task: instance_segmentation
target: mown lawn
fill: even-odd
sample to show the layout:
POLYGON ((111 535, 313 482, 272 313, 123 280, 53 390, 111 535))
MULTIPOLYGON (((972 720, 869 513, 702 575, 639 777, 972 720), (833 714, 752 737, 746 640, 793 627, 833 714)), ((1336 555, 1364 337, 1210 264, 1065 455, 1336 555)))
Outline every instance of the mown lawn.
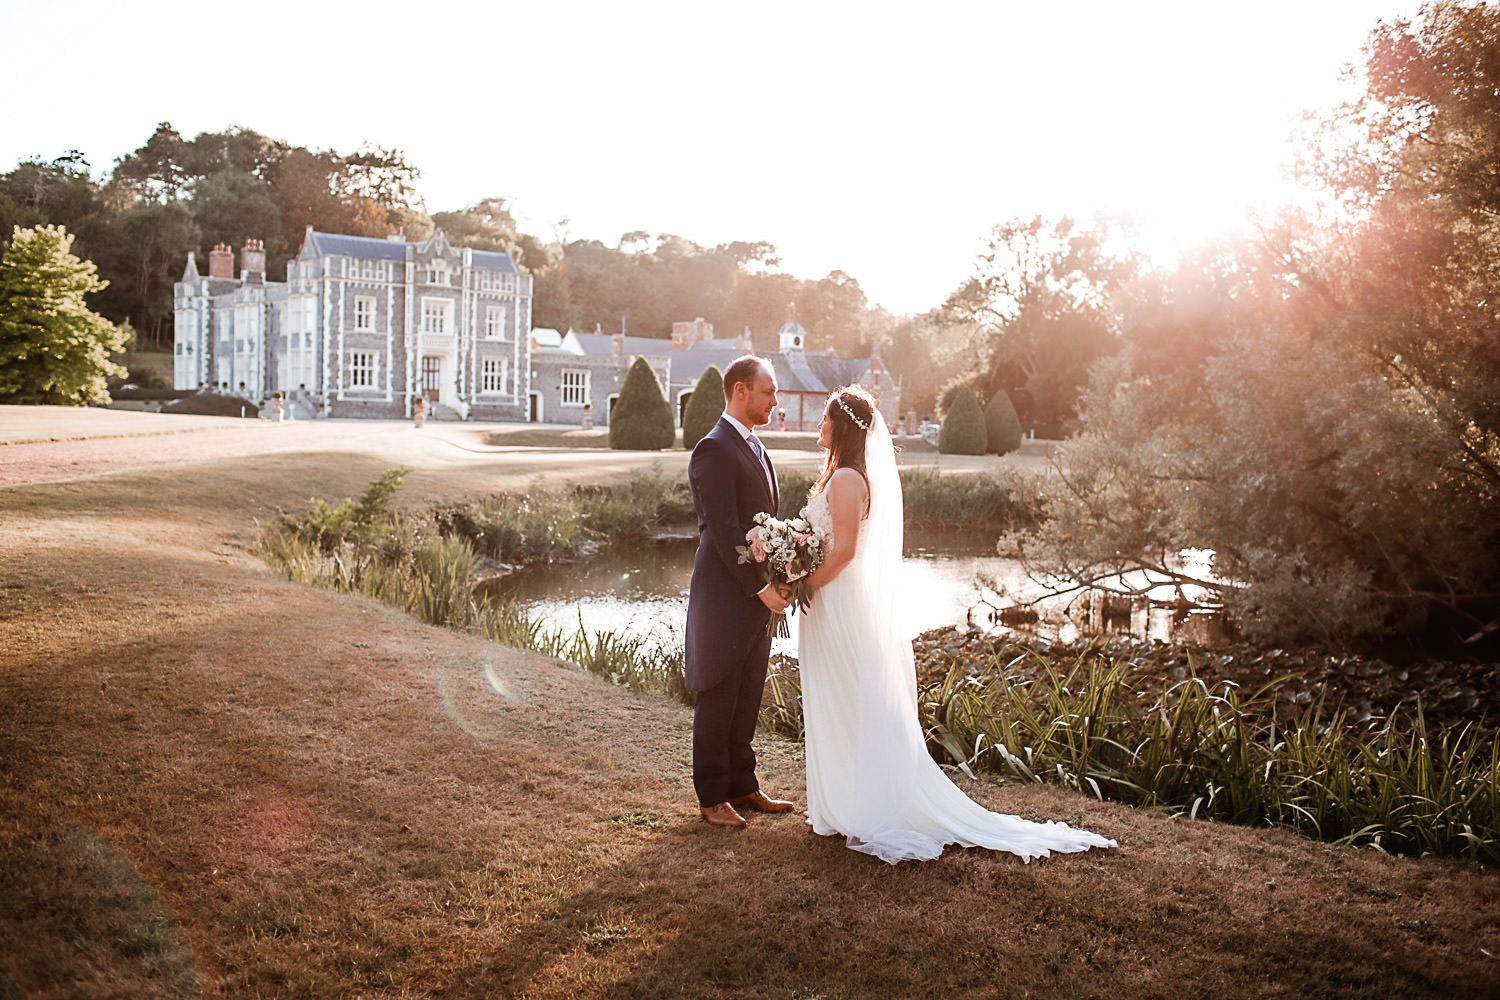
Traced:
MULTIPOLYGON (((281 582, 258 558, 258 536, 275 508, 318 496, 354 495, 394 462, 414 467, 406 491, 424 500, 528 483, 540 471, 577 481, 579 467, 518 453, 456 455, 441 442, 387 438, 303 455, 287 453, 0 490, 0 963, 0 995, 77 996, 1152 996, 1493 996, 1500 988, 1500 874, 1453 861, 1394 858, 1268 831, 1182 820, 1089 799, 1054 787, 966 784, 990 808, 1081 824, 1120 841, 1120 850, 1021 864, 1008 856, 952 850, 936 862, 892 867, 813 835, 796 815, 758 818, 741 834, 711 829, 697 819, 688 778, 690 714, 675 702, 620 690, 562 664, 417 623, 382 605, 281 582)), ((803 800, 799 745, 760 738, 766 787, 803 800)), ((619 474, 619 455, 599 475, 619 474)))

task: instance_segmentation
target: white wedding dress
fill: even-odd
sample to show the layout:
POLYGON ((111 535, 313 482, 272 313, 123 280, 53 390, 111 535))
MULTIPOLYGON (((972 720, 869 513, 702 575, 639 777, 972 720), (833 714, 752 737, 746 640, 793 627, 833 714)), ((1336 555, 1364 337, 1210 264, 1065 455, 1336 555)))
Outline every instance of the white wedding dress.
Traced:
MULTIPOLYGON (((799 626, 799 655, 806 737, 808 823, 818 835, 844 834, 849 847, 890 862, 936 858, 948 844, 1008 851, 1024 859, 1118 845, 1112 840, 1056 822, 1039 823, 988 811, 968 798, 930 756, 918 721, 914 662, 910 636, 902 633, 899 573, 903 539, 902 503, 891 438, 877 413, 866 440, 866 470, 871 490, 870 512, 861 527, 855 559, 831 582, 817 591, 799 626)), ((832 538, 831 516, 825 492, 808 503, 808 516, 832 538)))

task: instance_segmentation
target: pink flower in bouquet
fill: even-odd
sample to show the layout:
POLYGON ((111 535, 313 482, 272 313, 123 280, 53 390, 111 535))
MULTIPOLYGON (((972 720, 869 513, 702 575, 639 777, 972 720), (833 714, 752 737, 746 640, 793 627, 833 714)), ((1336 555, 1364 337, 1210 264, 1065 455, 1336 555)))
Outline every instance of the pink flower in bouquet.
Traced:
POLYGON ((763 539, 763 533, 764 529, 760 526, 755 526, 746 535, 746 541, 750 543, 753 558, 757 562, 764 562, 766 558, 763 539))

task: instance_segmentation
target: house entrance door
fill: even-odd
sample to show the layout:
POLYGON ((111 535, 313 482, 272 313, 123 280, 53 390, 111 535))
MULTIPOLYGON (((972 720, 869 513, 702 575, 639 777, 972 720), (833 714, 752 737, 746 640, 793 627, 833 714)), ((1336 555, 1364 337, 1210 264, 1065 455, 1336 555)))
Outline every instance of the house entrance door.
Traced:
POLYGON ((421 387, 423 395, 429 402, 435 403, 439 401, 440 389, 441 358, 436 356, 423 356, 421 360, 421 387))

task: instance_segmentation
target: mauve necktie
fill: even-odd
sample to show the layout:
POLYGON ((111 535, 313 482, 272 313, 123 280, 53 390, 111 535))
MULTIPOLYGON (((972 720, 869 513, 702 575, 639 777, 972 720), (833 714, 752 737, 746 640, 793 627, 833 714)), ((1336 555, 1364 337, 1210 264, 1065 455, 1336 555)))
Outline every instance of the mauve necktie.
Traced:
POLYGON ((771 490, 773 497, 775 493, 774 484, 771 479, 770 469, 762 442, 752 433, 745 438, 759 460, 765 474, 768 486, 771 490))

